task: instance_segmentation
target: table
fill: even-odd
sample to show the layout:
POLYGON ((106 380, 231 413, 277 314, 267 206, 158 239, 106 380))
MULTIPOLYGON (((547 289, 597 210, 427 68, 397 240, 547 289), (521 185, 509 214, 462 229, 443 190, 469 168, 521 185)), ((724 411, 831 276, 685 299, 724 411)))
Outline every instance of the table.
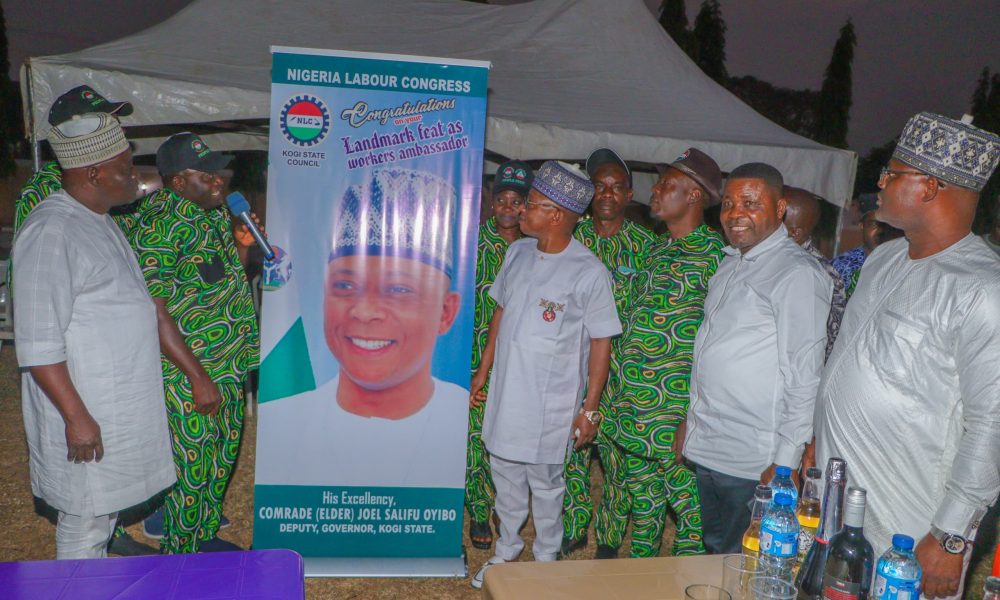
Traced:
POLYGON ((303 558, 289 549, 179 555, 161 555, 121 558, 62 560, 0 563, 0 595, 6 600, 149 600, 153 599, 174 600, 301 600, 305 599, 303 558))
POLYGON ((545 562, 515 562, 496 565, 487 571, 482 592, 483 600, 529 600, 534 599, 557 600, 683 600, 686 586, 697 583, 721 585, 724 555, 703 556, 545 562))

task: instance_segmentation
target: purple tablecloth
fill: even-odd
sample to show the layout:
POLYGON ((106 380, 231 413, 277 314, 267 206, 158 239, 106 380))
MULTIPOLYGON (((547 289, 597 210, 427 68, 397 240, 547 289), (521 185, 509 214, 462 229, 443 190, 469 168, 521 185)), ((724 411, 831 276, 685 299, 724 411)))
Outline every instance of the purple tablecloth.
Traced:
POLYGON ((125 558, 0 563, 0 596, 5 600, 154 600, 265 600, 305 599, 303 558, 293 551, 280 549, 204 554, 148 556, 125 558))

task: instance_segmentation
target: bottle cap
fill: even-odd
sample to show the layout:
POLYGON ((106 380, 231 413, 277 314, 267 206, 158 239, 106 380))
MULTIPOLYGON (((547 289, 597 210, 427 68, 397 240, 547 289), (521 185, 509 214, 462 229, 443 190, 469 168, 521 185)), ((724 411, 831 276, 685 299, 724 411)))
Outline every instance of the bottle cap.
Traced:
POLYGON ((908 535, 900 534, 894 534, 892 538, 892 543, 894 547, 908 551, 913 549, 914 545, 914 539, 908 535))
POLYGON ((769 486, 761 484, 758 484, 755 489, 755 499, 760 500, 770 500, 773 494, 773 490, 769 486))
POLYGON ((814 479, 818 479, 822 477, 822 473, 820 469, 815 467, 810 467, 806 472, 807 478, 814 479))
POLYGON ((841 458, 833 457, 829 459, 827 466, 827 478, 831 481, 837 481, 839 482, 846 481, 847 476, 846 475, 847 465, 845 460, 841 458))
POLYGON ((984 587, 984 591, 989 592, 1000 592, 1000 577, 991 576, 986 578, 984 587))
POLYGON ((779 506, 792 506, 793 500, 791 496, 787 494, 783 493, 779 493, 774 496, 774 503, 779 506))
POLYGON ((777 476, 781 476, 788 477, 791 475, 791 468, 786 466, 777 466, 775 471, 777 476))

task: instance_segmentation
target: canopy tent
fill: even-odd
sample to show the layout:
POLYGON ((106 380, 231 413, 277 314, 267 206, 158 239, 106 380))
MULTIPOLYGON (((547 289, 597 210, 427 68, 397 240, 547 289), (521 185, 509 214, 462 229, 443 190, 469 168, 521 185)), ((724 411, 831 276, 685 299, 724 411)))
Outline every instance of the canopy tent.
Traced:
POLYGON ((29 59, 20 73, 27 129, 36 140, 45 138, 47 109, 58 95, 85 82, 110 98, 131 100, 136 112, 123 120, 141 149, 155 148, 141 138, 161 139, 165 132, 150 126, 215 123, 221 135, 207 138, 220 149, 267 148, 264 127, 269 109, 271 45, 280 45, 485 60, 492 62, 486 141, 487 150, 509 158, 582 160, 596 146, 614 147, 626 160, 648 163, 673 161, 686 147, 697 146, 715 158, 725 172, 749 160, 767 162, 781 170, 789 184, 808 189, 841 206, 851 198, 856 162, 855 153, 824 146, 792 133, 764 118, 702 73, 663 30, 641 0, 539 0, 504 7, 452 0, 198 0, 165 22, 134 35, 80 52, 29 59), (248 125, 227 132, 233 121, 248 125))

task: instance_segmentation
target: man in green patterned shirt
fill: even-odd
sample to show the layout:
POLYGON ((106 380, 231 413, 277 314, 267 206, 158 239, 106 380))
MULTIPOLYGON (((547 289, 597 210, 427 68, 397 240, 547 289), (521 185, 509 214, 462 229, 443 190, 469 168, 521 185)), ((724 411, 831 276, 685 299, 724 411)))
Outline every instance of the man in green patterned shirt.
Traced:
POLYGON ((169 137, 157 151, 157 166, 166 187, 143 204, 131 240, 157 310, 167 412, 178 482, 165 500, 164 531, 160 550, 166 553, 237 550, 238 546, 218 538, 223 497, 239 450, 243 418, 243 383, 248 371, 256 367, 259 359, 259 335, 250 289, 244 271, 247 249, 254 241, 244 227, 234 236, 229 215, 222 207, 222 180, 218 173, 227 166, 233 157, 212 152, 196 134, 182 133, 169 137))
MULTIPOLYGON (((631 170, 614 150, 603 148, 594 151, 587 160, 586 167, 596 190, 592 202, 592 219, 580 221, 573 236, 594 253, 612 274, 613 292, 620 317, 626 299, 630 280, 644 263, 646 253, 657 237, 653 233, 625 217, 625 210, 633 195, 631 170)), ((591 446, 572 450, 567 460, 565 475, 567 487, 564 501, 562 554, 567 554, 586 545, 587 535, 593 512, 590 482, 591 446)), ((599 434, 595 441, 605 474, 616 467, 605 457, 607 445, 605 438, 599 434)), ((602 524, 606 520, 598 516, 595 531, 599 546, 606 542, 602 524)), ((602 401, 602 411, 607 403, 602 401)), ((613 342, 612 355, 616 351, 613 342)))
POLYGON ((598 519, 609 518, 607 523, 598 522, 607 533, 608 548, 598 548, 606 554, 617 555, 630 517, 633 523, 631 557, 652 557, 659 554, 668 502, 676 516, 677 530, 673 550, 674 555, 704 553, 698 485, 693 472, 681 463, 673 445, 686 418, 694 339, 703 318, 703 306, 709 280, 722 260, 725 241, 703 223, 704 207, 718 202, 722 174, 714 160, 693 147, 664 169, 653 189, 650 206, 653 217, 666 223, 671 236, 652 245, 646 265, 635 275, 622 316, 623 332, 612 358, 613 375, 606 389, 608 417, 603 420, 601 430, 609 442, 609 461, 619 466, 606 479, 598 519))
MULTIPOLYGON (((489 296, 489 289, 498 274, 508 246, 522 236, 518 221, 531 186, 533 174, 529 165, 521 161, 510 161, 500 165, 493 182, 492 201, 493 215, 480 227, 477 253, 472 374, 478 369, 483 349, 486 343, 489 324, 497 302, 489 296)), ((489 466, 489 459, 481 437, 487 386, 470 405, 465 494, 465 505, 470 517, 470 538, 473 546, 480 549, 488 549, 493 541, 489 518, 493 510, 494 492, 489 466)))

